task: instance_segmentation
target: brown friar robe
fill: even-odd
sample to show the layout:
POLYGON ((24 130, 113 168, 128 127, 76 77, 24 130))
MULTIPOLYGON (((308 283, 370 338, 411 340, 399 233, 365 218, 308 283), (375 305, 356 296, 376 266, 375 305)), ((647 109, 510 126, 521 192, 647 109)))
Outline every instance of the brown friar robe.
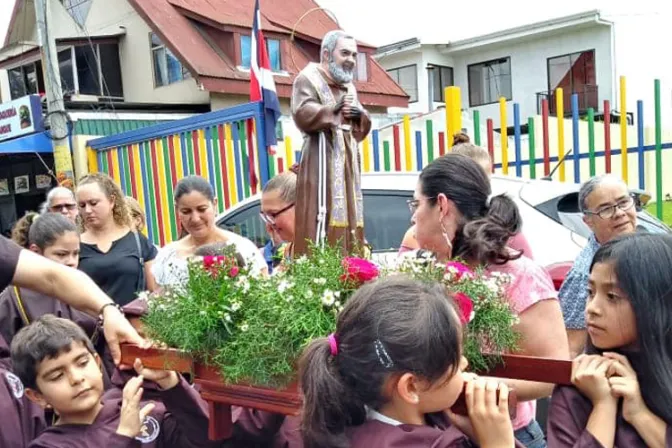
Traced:
MULTIPOLYGON (((602 445, 586 428, 592 409, 592 403, 575 388, 570 386, 557 386, 552 396, 547 428, 547 438, 549 448, 602 448, 602 445)), ((619 412, 617 420, 614 448, 647 448, 646 444, 634 427, 627 423, 619 412)), ((672 448, 672 428, 667 425, 665 447, 672 448)))
POLYGON ((346 94, 356 94, 353 84, 337 85, 324 73, 319 64, 311 63, 295 78, 292 97, 292 112, 295 124, 305 134, 297 182, 297 188, 295 238, 293 252, 294 256, 308 253, 308 240, 315 242, 324 241, 331 245, 339 244, 347 254, 364 247, 364 233, 363 202, 360 181, 359 155, 357 145, 370 132, 371 124, 368 114, 364 111, 359 122, 345 123, 351 125, 351 131, 343 131, 341 113, 333 114, 333 106, 346 94))

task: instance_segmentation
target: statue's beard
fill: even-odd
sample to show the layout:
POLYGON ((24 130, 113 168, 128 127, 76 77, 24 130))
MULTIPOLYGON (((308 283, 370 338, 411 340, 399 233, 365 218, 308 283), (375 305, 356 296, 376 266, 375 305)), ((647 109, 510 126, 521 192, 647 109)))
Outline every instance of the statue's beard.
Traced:
POLYGON ((352 82, 354 77, 354 69, 346 69, 339 65, 332 59, 329 63, 328 66, 329 73, 333 80, 340 84, 346 84, 352 82))

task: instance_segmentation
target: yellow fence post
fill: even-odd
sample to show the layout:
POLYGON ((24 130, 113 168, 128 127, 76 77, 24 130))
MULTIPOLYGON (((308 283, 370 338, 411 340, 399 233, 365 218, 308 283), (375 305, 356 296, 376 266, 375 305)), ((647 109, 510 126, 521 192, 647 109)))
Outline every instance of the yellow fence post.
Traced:
POLYGON ((508 166, 509 162, 508 153, 508 130, 507 125, 506 102, 506 98, 501 96, 499 100, 500 112, 500 129, 501 145, 502 167, 502 172, 504 175, 508 175, 508 166))
POLYGON ((564 156, 565 150, 564 120, 564 93, 562 88, 556 88, 556 108, 557 120, 558 142, 558 162, 560 163, 559 168, 559 180, 564 183, 566 176, 565 164, 562 160, 564 156))

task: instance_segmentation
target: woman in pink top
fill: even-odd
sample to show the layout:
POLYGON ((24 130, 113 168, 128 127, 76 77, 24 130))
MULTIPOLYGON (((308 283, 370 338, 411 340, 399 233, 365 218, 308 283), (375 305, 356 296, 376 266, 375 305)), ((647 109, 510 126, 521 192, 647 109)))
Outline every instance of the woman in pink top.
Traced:
MULTIPOLYGON (((485 266, 488 271, 511 274, 513 278, 507 292, 508 301, 520 317, 516 329, 521 335, 519 354, 542 357, 569 359, 569 350, 561 310, 554 287, 547 273, 533 261, 508 247, 509 237, 520 232, 521 220, 516 204, 506 195, 492 196, 489 179, 485 172, 475 161, 464 155, 451 153, 435 160, 424 168, 419 178, 413 200, 409 202, 415 226, 415 234, 420 248, 433 252, 441 261, 458 257, 473 265, 485 266)), ((546 446, 541 428, 535 420, 535 400, 551 395, 553 385, 526 381, 506 380, 516 391, 519 402, 516 418, 513 422, 516 438, 529 448, 542 448, 546 446)))

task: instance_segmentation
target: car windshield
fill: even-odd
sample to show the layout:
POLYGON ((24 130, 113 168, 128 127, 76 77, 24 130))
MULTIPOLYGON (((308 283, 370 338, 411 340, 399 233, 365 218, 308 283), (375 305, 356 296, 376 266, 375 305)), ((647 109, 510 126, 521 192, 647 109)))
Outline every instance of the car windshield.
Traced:
MULTIPOLYGON (((397 251, 405 233, 411 225, 410 220, 411 216, 406 201, 412 198, 412 191, 394 190, 363 190, 364 204, 365 238, 372 247, 374 253, 381 252, 397 251)), ((218 226, 239 234, 251 240, 259 247, 266 245, 269 239, 259 215, 261 203, 257 200, 231 213, 217 223, 218 226)))

